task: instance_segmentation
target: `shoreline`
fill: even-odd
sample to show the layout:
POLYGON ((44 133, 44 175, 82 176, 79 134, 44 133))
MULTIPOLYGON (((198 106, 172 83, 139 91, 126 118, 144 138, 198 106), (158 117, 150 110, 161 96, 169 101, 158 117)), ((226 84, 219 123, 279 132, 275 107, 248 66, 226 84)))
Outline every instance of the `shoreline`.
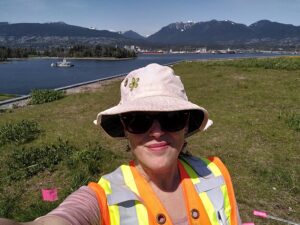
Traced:
MULTIPOLYGON (((93 92, 110 83, 116 81, 121 81, 126 74, 120 74, 109 78, 96 81, 92 81, 92 82, 72 87, 61 88, 55 89, 53 90, 63 90, 65 93, 65 95, 70 95, 74 94, 79 93, 93 92)), ((24 107, 28 105, 30 101, 30 94, 26 95, 22 95, 14 98, 12 98, 6 100, 0 101, 0 112, 1 114, 1 110, 17 108, 24 107)), ((0 93, 0 95, 4 95, 6 94, 0 93)))
POLYGON ((135 57, 122 58, 108 57, 50 57, 46 56, 42 57, 37 56, 37 57, 18 58, 8 58, 8 59, 4 61, 0 61, 1 64, 1 62, 18 61, 26 60, 39 59, 52 59, 59 60, 64 58, 68 60, 91 60, 108 61, 116 61, 131 60, 137 58, 135 57))

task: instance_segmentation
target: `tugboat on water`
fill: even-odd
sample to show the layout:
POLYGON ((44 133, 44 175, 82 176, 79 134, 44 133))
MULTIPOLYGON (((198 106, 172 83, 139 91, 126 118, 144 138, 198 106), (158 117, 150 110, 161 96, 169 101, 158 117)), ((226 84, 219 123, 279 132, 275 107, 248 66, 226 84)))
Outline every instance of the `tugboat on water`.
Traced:
POLYGON ((64 58, 63 57, 63 61, 52 63, 51 64, 52 67, 72 67, 75 65, 73 64, 69 61, 69 62, 64 58))

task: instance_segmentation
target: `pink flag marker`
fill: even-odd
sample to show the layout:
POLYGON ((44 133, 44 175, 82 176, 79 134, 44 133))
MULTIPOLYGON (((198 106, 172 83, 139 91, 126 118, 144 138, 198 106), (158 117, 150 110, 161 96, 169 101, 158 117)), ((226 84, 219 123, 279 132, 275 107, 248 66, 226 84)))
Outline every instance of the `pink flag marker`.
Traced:
POLYGON ((294 221, 287 220, 277 217, 270 215, 269 216, 266 212, 255 210, 253 210, 253 215, 260 217, 265 218, 276 220, 282 222, 294 225, 300 225, 300 223, 292 222, 294 221))
POLYGON ((44 189, 40 190, 42 191, 42 197, 43 201, 48 201, 52 202, 58 200, 57 189, 55 188, 47 188, 49 189, 44 189))
POLYGON ((262 211, 253 210, 253 215, 264 218, 267 218, 267 213, 262 211))
POLYGON ((246 223, 242 223, 242 225, 256 225, 254 223, 250 222, 246 223))

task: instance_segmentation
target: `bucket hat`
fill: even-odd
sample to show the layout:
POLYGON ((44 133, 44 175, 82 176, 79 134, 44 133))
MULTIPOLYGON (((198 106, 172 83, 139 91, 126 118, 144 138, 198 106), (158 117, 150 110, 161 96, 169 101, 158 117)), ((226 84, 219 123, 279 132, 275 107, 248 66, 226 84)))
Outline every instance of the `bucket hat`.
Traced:
POLYGON ((125 77, 120 86, 121 98, 119 104, 99 113, 94 121, 94 124, 99 125, 104 129, 104 131, 112 137, 125 137, 124 129, 120 118, 120 114, 135 111, 161 112, 186 110, 190 112, 188 123, 188 130, 186 136, 190 136, 196 132, 207 129, 212 123, 212 121, 208 119, 208 114, 205 109, 189 101, 186 94, 184 87, 179 76, 175 75, 173 69, 168 66, 164 66, 154 63, 135 70, 131 72, 125 77))

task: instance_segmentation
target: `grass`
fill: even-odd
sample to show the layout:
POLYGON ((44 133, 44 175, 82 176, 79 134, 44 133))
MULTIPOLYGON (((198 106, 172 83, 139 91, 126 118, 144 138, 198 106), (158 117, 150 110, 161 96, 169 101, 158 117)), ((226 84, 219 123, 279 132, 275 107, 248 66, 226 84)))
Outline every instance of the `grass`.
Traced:
POLYGON ((10 99, 18 97, 18 95, 10 94, 0 94, 0 101, 4 101, 10 99))
MULTIPOLYGON (((237 60, 181 63, 174 66, 175 73, 180 74, 190 100, 206 108, 215 124, 206 132, 197 134, 188 139, 189 148, 195 155, 202 156, 217 155, 224 161, 231 173, 243 222, 253 221, 257 224, 279 224, 270 220, 255 218, 251 215, 253 209, 264 210, 275 216, 299 222, 300 177, 299 154, 300 139, 299 128, 300 113, 299 109, 300 101, 300 58, 286 58, 270 59, 249 59, 237 60)), ((119 163, 127 161, 131 155, 125 152, 126 142, 109 138, 91 124, 98 112, 116 104, 119 99, 119 81, 112 82, 95 92, 74 94, 54 102, 20 108, 0 114, 0 126, 10 123, 16 123, 24 119, 35 121, 43 132, 29 143, 19 144, 10 143, 0 147, 0 162, 2 166, 0 170, 0 215, 18 220, 27 221, 44 214, 56 206, 70 193, 90 180, 97 180, 103 174, 113 170, 119 163), (45 167, 27 176, 20 176, 18 180, 12 180, 10 174, 19 174, 8 170, 7 166, 16 160, 28 155, 30 151, 40 152, 43 157, 45 146, 61 146, 61 143, 67 143, 64 151, 68 156, 57 161, 43 161, 45 167), (59 201, 54 203, 41 202, 40 188, 56 186, 59 191, 59 201)), ((40 163, 41 158, 35 160, 40 163)))

